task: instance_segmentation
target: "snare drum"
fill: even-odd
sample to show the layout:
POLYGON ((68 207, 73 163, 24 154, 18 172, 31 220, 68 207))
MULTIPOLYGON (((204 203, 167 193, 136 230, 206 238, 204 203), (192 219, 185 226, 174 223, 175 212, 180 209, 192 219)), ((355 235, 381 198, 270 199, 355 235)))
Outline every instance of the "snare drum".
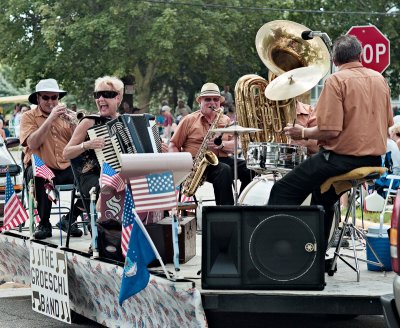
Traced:
POLYGON ((268 172, 275 171, 282 172, 286 172, 291 170, 307 158, 307 148, 303 146, 278 143, 264 143, 249 143, 247 157, 247 167, 250 169, 262 174, 268 172))

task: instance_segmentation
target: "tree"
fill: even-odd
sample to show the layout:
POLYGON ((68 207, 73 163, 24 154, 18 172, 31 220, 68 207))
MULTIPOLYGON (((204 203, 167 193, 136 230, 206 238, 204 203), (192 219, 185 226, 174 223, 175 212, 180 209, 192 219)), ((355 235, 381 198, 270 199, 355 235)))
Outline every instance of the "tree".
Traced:
MULTIPOLYGON (((398 1, 355 1, 351 3, 340 0, 334 2, 325 0, 283 1, 237 0, 208 1, 196 0, 184 3, 172 0, 163 2, 103 0, 71 0, 67 1, 45 0, 3 0, 0 9, 0 32, 2 36, 0 47, 0 60, 13 67, 16 81, 22 83, 28 78, 34 83, 42 78, 55 77, 64 89, 75 95, 80 103, 94 107, 91 96, 95 79, 103 75, 134 76, 135 104, 144 110, 156 109, 165 89, 177 98, 178 94, 185 94, 191 100, 205 81, 212 81, 222 85, 228 83, 233 86, 242 75, 250 73, 265 74, 266 69, 258 57, 254 43, 255 36, 259 28, 268 21, 279 19, 289 19, 300 22, 312 29, 322 29, 334 38, 347 31, 350 26, 356 23, 373 23, 389 36, 392 46, 392 54, 398 53, 398 16, 360 15, 335 14, 334 11, 387 11, 394 6, 400 7, 398 1), (299 9, 306 10, 317 10, 316 14, 291 10, 299 9), (326 13, 319 13, 319 8, 323 8, 326 13)), ((392 56, 391 68, 385 73, 395 94, 399 92, 399 56, 392 56)))

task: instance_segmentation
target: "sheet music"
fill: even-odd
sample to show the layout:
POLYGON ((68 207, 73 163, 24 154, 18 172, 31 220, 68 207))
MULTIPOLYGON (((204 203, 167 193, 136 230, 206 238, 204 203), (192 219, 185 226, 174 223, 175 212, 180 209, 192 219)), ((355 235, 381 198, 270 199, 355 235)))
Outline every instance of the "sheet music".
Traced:
POLYGON ((120 174, 124 178, 130 178, 143 175, 170 170, 173 172, 175 186, 180 185, 191 172, 193 164, 192 155, 188 152, 177 152, 173 153, 152 153, 130 154, 121 154, 121 162, 122 166, 120 174))

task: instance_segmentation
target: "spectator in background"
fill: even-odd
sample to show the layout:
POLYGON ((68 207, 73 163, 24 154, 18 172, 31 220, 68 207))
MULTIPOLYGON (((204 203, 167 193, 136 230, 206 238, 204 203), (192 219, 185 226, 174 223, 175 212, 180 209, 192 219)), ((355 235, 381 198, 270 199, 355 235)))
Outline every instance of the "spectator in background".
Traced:
POLYGON ((389 131, 389 135, 390 139, 394 141, 397 145, 400 150, 400 123, 395 123, 394 125, 390 127, 388 131, 389 131))
POLYGON ((185 104, 183 100, 179 100, 178 103, 178 104, 175 110, 175 113, 177 116, 175 123, 178 125, 182 118, 189 114, 191 112, 190 107, 185 104))
POLYGON ((224 109, 224 113, 227 114, 229 109, 233 107, 234 102, 232 94, 229 90, 230 90, 230 86, 229 85, 225 85, 224 87, 224 91, 221 92, 221 96, 222 96, 226 99, 221 104, 224 109))
POLYGON ((127 101, 124 101, 122 104, 122 106, 120 110, 120 114, 132 114, 132 109, 130 105, 127 101))
POLYGON ((163 137, 167 140, 167 144, 168 143, 171 137, 172 131, 172 125, 174 122, 174 120, 172 114, 170 113, 171 109, 168 105, 164 105, 161 109, 161 114, 164 118, 163 129, 164 130, 163 137))
POLYGON ((11 133, 8 127, 9 123, 8 119, 7 121, 6 119, 4 122, 3 130, 4 129, 6 137, 11 137, 11 133))
POLYGON ((26 105, 22 105, 21 108, 21 115, 27 111, 31 109, 30 106, 26 105))
POLYGON ((71 105, 71 110, 75 112, 77 112, 77 106, 75 103, 71 105))
POLYGON ((163 115, 162 114, 161 110, 160 109, 160 113, 161 114, 157 115, 156 120, 156 124, 158 125, 159 131, 160 136, 162 136, 164 131, 164 128, 163 127, 165 119, 163 115))
POLYGON ((2 119, 0 119, 0 136, 4 141, 6 138, 6 134, 3 126, 4 124, 2 119))
POLYGON ((235 109, 232 107, 233 108, 229 108, 227 113, 226 115, 230 118, 231 122, 231 124, 235 123, 236 119, 235 109))
POLYGON ((400 110, 398 106, 395 106, 392 108, 393 112, 393 119, 395 124, 400 123, 400 110))
POLYGON ((14 136, 19 139, 20 131, 21 113, 21 107, 25 107, 27 105, 21 104, 16 104, 14 110, 14 112, 12 120, 12 125, 14 129, 14 136))

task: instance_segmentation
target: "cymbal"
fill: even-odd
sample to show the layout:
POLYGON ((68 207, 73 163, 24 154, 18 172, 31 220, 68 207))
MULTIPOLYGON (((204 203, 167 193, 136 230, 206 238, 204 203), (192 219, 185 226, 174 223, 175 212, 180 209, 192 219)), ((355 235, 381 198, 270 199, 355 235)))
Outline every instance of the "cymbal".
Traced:
POLYGON ((239 125, 233 125, 224 128, 220 128, 212 129, 211 131, 215 132, 228 133, 238 133, 236 134, 250 133, 260 131, 263 129, 253 128, 251 128, 243 127, 239 125))
POLYGON ((314 66, 302 67, 288 71, 279 76, 270 82, 267 86, 265 90, 265 95, 268 99, 273 100, 284 100, 292 98, 300 95, 308 91, 314 87, 323 77, 325 75, 318 66, 312 65, 314 66))

